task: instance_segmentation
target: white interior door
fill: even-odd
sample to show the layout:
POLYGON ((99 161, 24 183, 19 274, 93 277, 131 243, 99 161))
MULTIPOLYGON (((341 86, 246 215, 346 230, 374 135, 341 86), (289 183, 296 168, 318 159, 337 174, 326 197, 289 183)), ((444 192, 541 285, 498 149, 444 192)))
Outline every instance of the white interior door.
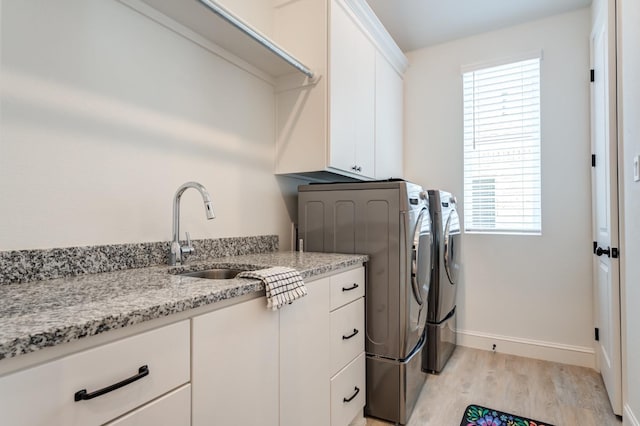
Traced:
POLYGON ((603 11, 592 32, 591 43, 594 78, 592 85, 592 147, 596 157, 592 180, 594 233, 594 275, 595 319, 599 337, 596 346, 598 364, 614 411, 618 415, 622 414, 620 295, 618 248, 617 150, 615 56, 615 27, 609 19, 615 11, 603 11))

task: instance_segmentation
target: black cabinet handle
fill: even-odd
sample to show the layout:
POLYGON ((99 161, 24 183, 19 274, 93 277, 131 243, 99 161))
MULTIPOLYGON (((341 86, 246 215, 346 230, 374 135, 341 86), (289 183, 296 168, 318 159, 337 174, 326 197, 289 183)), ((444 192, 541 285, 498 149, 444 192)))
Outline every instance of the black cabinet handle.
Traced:
POLYGON ((85 388, 81 390, 76 392, 74 396, 74 401, 89 400, 98 397, 115 390, 125 386, 138 380, 148 375, 149 373, 149 369, 147 365, 142 365, 139 369, 137 374, 133 376, 114 384, 90 393, 89 394, 85 388))
POLYGON ((600 248, 602 247, 597 247, 595 253, 597 256, 601 256, 604 254, 608 257, 610 257, 610 248, 604 249, 600 248))
POLYGON ((351 397, 347 398, 343 398, 343 402, 346 403, 350 402, 359 394, 360 390, 356 385, 354 388, 354 393, 351 397))
POLYGON ((353 286, 349 287, 343 287, 342 290, 343 292, 348 291, 354 290, 355 289, 359 287, 357 283, 354 283, 353 286))
POLYGON ((358 334, 359 332, 358 330, 354 328, 353 331, 353 333, 347 336, 343 335, 342 338, 343 340, 347 340, 350 339, 358 334))

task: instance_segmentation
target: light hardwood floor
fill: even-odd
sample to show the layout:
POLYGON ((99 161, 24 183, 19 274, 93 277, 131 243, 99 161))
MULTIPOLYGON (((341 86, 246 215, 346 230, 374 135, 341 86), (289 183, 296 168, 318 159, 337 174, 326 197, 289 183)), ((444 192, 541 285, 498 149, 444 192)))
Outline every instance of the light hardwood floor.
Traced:
MULTIPOLYGON (((467 405, 476 404, 561 426, 591 426, 612 425, 619 426, 623 423, 613 414, 600 375, 593 370, 585 368, 461 347, 457 347, 442 373, 438 375, 429 375, 407 426, 458 426, 467 405)), ((366 426, 380 426, 389 424, 378 420, 366 418, 366 426)))

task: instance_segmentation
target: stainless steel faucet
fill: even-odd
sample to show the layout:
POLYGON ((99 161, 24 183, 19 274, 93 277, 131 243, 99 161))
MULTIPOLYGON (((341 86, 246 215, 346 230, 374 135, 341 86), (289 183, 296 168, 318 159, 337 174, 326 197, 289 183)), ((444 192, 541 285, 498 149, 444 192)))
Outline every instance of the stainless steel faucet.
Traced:
POLYGON ((179 239, 180 203, 182 194, 189 188, 193 188, 199 191, 203 199, 206 212, 207 219, 210 220, 215 218, 213 207, 209 193, 204 186, 196 182, 187 182, 179 187, 174 197, 173 208, 173 239, 169 259, 169 265, 173 266, 183 264, 186 256, 195 252, 195 248, 191 246, 191 241, 188 231, 186 234, 187 244, 181 247, 179 239))

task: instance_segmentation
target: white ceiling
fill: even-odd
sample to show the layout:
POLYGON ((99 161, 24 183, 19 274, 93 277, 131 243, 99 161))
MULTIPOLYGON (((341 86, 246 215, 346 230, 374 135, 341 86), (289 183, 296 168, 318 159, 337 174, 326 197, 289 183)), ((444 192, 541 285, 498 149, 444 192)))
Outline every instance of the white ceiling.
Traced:
POLYGON ((404 53, 405 52, 455 39, 506 27, 585 7, 591 4, 591 0, 366 0, 404 53))

